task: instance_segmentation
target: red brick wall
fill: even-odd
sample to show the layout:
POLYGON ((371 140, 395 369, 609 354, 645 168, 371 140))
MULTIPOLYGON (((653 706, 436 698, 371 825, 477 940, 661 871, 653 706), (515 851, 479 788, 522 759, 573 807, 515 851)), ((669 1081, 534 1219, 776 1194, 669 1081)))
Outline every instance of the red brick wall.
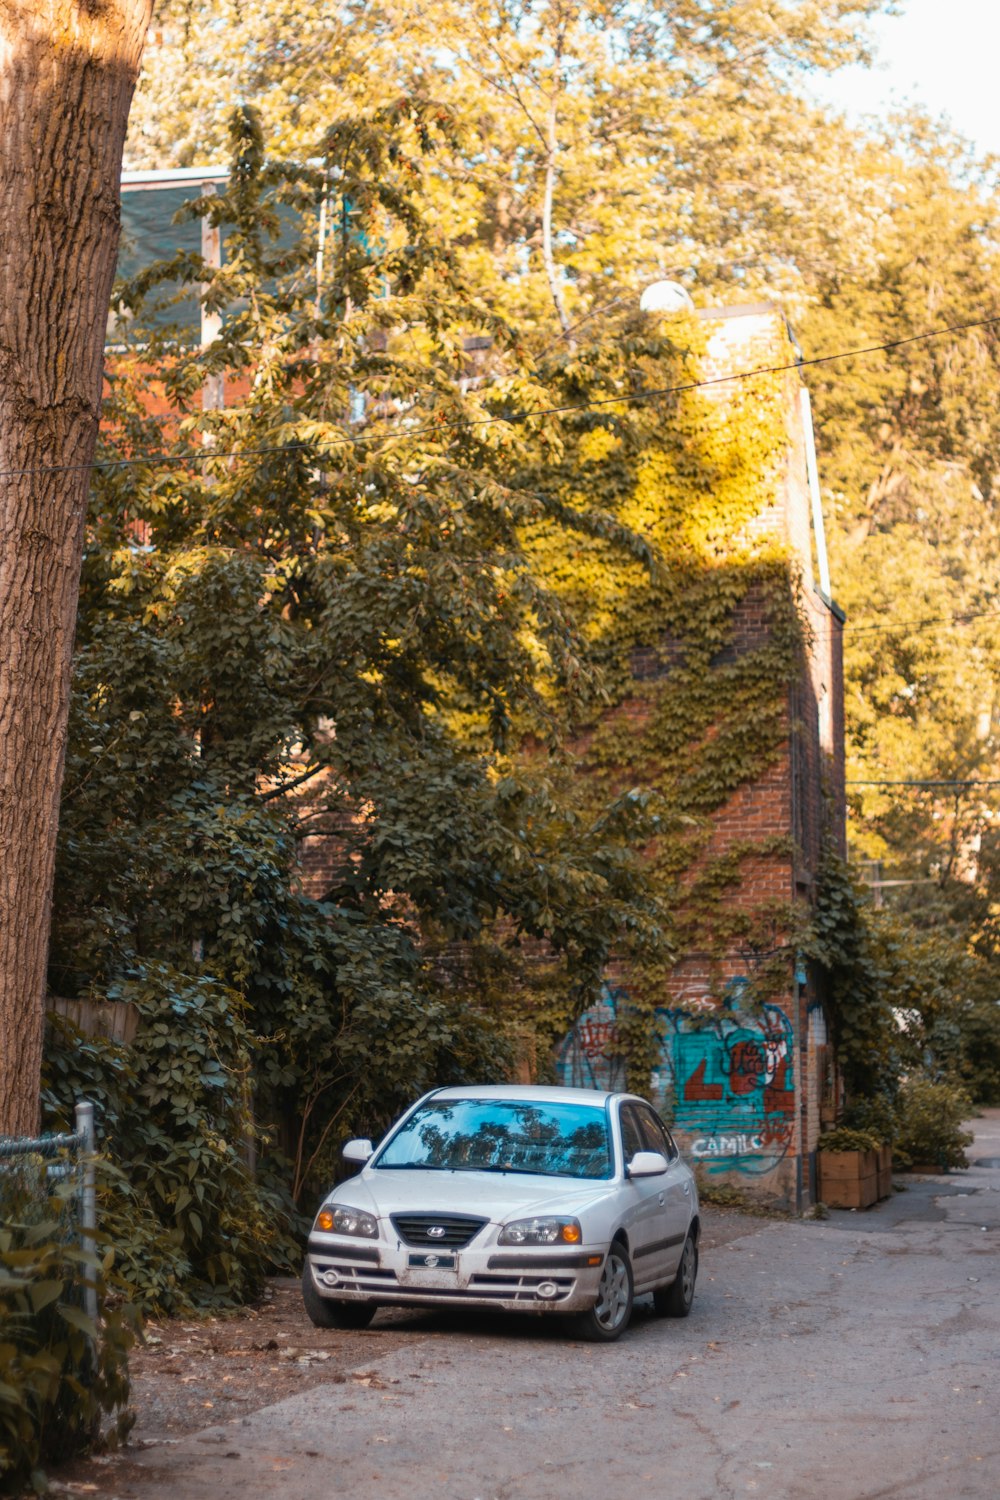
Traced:
MULTIPOLYGON (((682 1144, 707 1173, 733 1182, 752 1195, 800 1208, 811 1201, 811 1158, 819 1128, 819 1106, 826 1062, 822 975, 811 970, 805 977, 791 955, 785 980, 764 1011, 740 1009, 738 980, 753 966, 735 954, 713 967, 704 953, 683 953, 660 995, 661 1066, 654 1075, 652 1094, 673 1119, 682 1144), (720 1006, 719 989, 729 981, 738 981, 720 1006)), ((741 882, 725 899, 731 909, 751 911, 813 900, 823 838, 844 848, 844 769, 841 617, 814 585, 816 563, 798 374, 791 370, 782 383, 787 444, 784 468, 771 478, 773 499, 742 532, 763 540, 771 536, 788 549, 800 579, 800 609, 805 638, 798 675, 786 702, 787 738, 763 776, 739 789, 713 816, 711 837, 692 874, 714 857, 747 842, 785 844, 781 852, 753 854, 743 860, 741 882)), ((771 307, 759 306, 703 315, 709 332, 703 376, 715 378, 795 361, 783 316, 771 307)), ((629 976, 618 967, 607 985, 604 999, 560 1053, 561 1076, 568 1082, 621 1083, 615 1017, 629 994, 629 976)), ((768 629, 763 600, 749 597, 736 612, 733 653, 751 650, 765 643, 768 629)), ((647 648, 634 653, 632 668, 639 680, 662 677, 671 657, 668 650, 647 648)), ((712 400, 724 405, 737 387, 726 382, 713 388, 712 400)), ((649 709, 638 701, 617 711, 640 718, 649 709)), ((642 778, 644 767, 623 767, 623 780, 642 778)), ((658 691, 670 691, 668 670, 658 691)))

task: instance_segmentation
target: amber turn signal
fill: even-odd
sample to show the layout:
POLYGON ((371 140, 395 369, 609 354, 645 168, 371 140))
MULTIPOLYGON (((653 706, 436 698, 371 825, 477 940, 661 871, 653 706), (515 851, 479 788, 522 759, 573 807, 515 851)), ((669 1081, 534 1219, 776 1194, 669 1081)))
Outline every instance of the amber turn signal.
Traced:
POLYGON ((318 1214, 317 1221, 317 1227, 322 1230, 327 1231, 333 1230, 334 1226, 334 1217, 332 1212, 328 1210, 323 1210, 318 1214))
POLYGON ((561 1233, 563 1241, 569 1243, 578 1243, 581 1238, 581 1231, 579 1225, 575 1223, 567 1223, 562 1226, 561 1233))

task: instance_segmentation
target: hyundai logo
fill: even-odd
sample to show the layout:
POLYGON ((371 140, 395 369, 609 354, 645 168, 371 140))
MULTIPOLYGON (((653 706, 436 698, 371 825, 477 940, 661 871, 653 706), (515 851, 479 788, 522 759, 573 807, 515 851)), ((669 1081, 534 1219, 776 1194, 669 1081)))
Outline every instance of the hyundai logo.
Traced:
POLYGON ((428 1238, 440 1239, 445 1236, 446 1231, 445 1226, 435 1225, 428 1228, 427 1233, 428 1238))

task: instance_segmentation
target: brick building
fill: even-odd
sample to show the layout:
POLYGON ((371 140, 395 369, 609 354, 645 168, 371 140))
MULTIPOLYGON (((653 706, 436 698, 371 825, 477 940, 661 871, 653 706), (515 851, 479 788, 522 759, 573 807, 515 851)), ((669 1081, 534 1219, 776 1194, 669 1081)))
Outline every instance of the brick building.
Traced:
MULTIPOLYGON (((783 316, 768 304, 700 312, 708 327, 702 378, 721 379, 710 398, 725 407, 738 387, 724 378, 749 370, 791 366, 779 379, 784 456, 762 476, 765 501, 749 523, 754 535, 782 546, 798 579, 797 606, 804 628, 796 675, 783 699, 783 741, 764 773, 738 788, 713 814, 707 856, 759 844, 762 853, 741 859, 739 885, 725 898, 731 907, 808 908, 815 899, 817 869, 824 839, 843 853, 845 830, 842 641, 843 616, 831 599, 808 399, 795 363, 795 348, 783 316)), ((683 951, 654 1003, 658 1061, 652 1080, 651 1095, 670 1120, 690 1160, 760 1198, 799 1210, 816 1200, 815 1153, 824 1103, 829 1109, 833 1069, 828 1051, 822 972, 788 949, 781 978, 763 1003, 741 1004, 757 960, 750 949, 723 957, 683 951)), ((621 1086, 625 1078, 616 1023, 629 998, 630 974, 620 967, 610 972, 601 1002, 584 1015, 559 1052, 558 1074, 566 1083, 621 1086)), ((751 592, 735 609, 733 649, 737 653, 765 640, 769 626, 764 606, 751 592)), ((645 676, 642 651, 633 662, 633 676, 645 676)), ((656 690, 671 692, 668 669, 656 690)))
MULTIPOLYGON (((763 503, 742 530, 786 549, 801 582, 797 603, 806 628, 806 645, 784 702, 784 741, 764 773, 740 786, 714 813, 707 857, 756 842, 771 851, 741 860, 739 887, 726 898, 736 907, 788 906, 813 902, 820 849, 825 838, 844 848, 844 777, 841 615, 831 600, 808 405, 787 323, 778 309, 760 305, 700 311, 706 337, 701 376, 718 381, 707 397, 724 416, 740 388, 728 378, 745 371, 789 367, 779 380, 784 453, 761 472, 763 503)), ((798 1209, 815 1200, 815 1147, 824 1103, 832 1102, 822 974, 789 953, 785 979, 763 1003, 744 1003, 757 959, 752 949, 722 958, 692 949, 682 951, 654 1004, 659 1057, 649 1093, 673 1124, 691 1160, 756 1195, 798 1209)), ((564 1082, 619 1086, 625 1080, 617 1033, 618 1013, 628 1002, 632 977, 620 966, 610 969, 601 1002, 585 1015, 558 1052, 557 1069, 564 1082)), ((303 889, 319 896, 343 873, 345 829, 360 812, 345 804, 339 813, 313 814, 300 849, 303 889)), ((187 198, 196 186, 210 187, 219 176, 207 170, 180 174, 135 174, 129 183, 137 254, 147 249, 163 218, 150 208, 168 187, 187 198)), ((666 627, 660 640, 633 652, 632 677, 669 694, 671 642, 666 627)), ((735 607, 733 650, 737 654, 767 640, 769 625, 764 602, 751 592, 735 607)), ((207 223, 187 227, 210 261, 220 254, 207 223)), ((222 404, 223 391, 205 389, 206 405, 222 404)), ((304 810, 312 793, 302 789, 304 810)))

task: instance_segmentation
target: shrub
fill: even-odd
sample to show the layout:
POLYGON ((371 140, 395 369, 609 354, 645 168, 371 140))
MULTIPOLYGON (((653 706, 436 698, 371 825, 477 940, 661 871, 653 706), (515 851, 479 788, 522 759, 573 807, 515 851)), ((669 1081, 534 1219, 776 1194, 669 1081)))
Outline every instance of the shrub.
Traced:
MULTIPOLYGON (((961 1008, 959 1014, 963 1043, 963 1056, 960 1064, 963 1083, 976 1103, 992 1107, 1000 1104, 1000 1002, 990 992, 967 1001, 961 1008)), ((991 978, 994 966, 990 964, 991 978)))
POLYGON ((891 1142, 896 1134, 899 1083, 894 1075, 885 1080, 885 1085, 870 1097, 857 1097, 847 1103, 837 1129, 838 1133, 845 1130, 861 1134, 874 1139, 879 1144, 891 1142))
POLYGON ((168 1313, 245 1301, 255 1295, 272 1265, 287 1268, 298 1255, 286 1204, 256 1181, 243 1156, 252 1135, 246 1085, 255 1040, 245 1022, 240 997, 212 978, 181 975, 165 966, 148 965, 140 977, 122 984, 111 996, 135 1004, 141 1017, 135 1043, 127 1048, 99 1038, 86 1039, 59 1017, 51 1027, 47 1043, 44 1106, 48 1125, 65 1129, 74 1098, 94 1099, 101 1144, 118 1170, 105 1175, 98 1216, 122 1249, 119 1271, 133 1301, 146 1313, 168 1313))
POLYGON ((31 1163, 21 1163, 0 1179, 0 1494, 20 1494, 26 1485, 40 1492, 46 1487, 42 1463, 57 1462, 90 1445, 118 1441, 131 1427, 127 1355, 136 1333, 136 1316, 128 1307, 110 1308, 106 1292, 114 1254, 109 1250, 102 1259, 93 1250, 84 1250, 72 1241, 69 1208, 76 1185, 70 1180, 33 1192, 43 1181, 39 1170, 34 1186, 29 1180, 31 1163), (84 1281, 97 1287, 99 1315, 96 1327, 83 1309, 84 1281))
POLYGON ((960 1127, 973 1111, 971 1100, 962 1088, 948 1081, 935 1082, 919 1074, 906 1080, 901 1089, 897 1133, 893 1142, 894 1155, 902 1162, 934 1164, 943 1170, 968 1168, 965 1149, 975 1137, 960 1127))
POLYGON ((884 1143, 877 1134, 866 1130, 848 1128, 842 1126, 822 1133, 817 1144, 819 1150, 835 1153, 844 1152, 878 1150, 884 1143))
POLYGON ((698 1163, 694 1166, 699 1199, 700 1203, 708 1203, 720 1208, 731 1209, 744 1212, 759 1212, 759 1205, 749 1198, 745 1190, 726 1181, 714 1178, 707 1172, 702 1164, 698 1163))
POLYGON ((297 1164, 269 1145, 251 1169, 250 1152, 268 1139, 252 1123, 251 1088, 256 1088, 255 1108, 274 1119, 286 1094, 307 1118, 314 1103, 331 1099, 329 1123, 304 1142, 301 1199, 308 1203, 342 1171, 338 1145, 347 1134, 379 1134, 414 1096, 435 1084, 506 1076, 509 1054, 503 1033, 459 997, 423 996, 402 984, 393 1008, 372 1003, 371 970, 359 964, 349 976, 340 971, 341 1005, 324 1004, 302 985, 265 1019, 270 1042, 251 1029, 247 1004, 236 991, 209 974, 194 976, 150 962, 107 990, 106 997, 135 1005, 140 1017, 134 1042, 126 1047, 100 1037, 85 1037, 63 1017, 51 1017, 46 1043, 43 1106, 47 1129, 69 1129, 75 1099, 94 1101, 99 1143, 117 1170, 105 1175, 98 1216, 118 1248, 117 1270, 142 1313, 161 1316, 252 1301, 268 1271, 297 1266, 310 1220, 297 1212, 289 1191, 297 1164))

